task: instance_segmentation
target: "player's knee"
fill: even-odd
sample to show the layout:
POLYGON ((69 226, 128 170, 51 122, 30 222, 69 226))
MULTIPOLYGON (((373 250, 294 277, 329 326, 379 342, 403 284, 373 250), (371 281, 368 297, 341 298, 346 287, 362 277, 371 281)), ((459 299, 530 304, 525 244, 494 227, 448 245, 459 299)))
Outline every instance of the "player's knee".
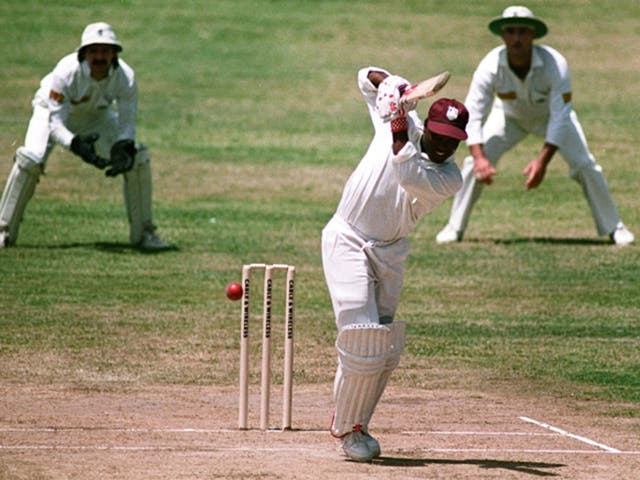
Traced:
POLYGON ((149 165, 151 161, 151 156, 149 151, 146 145, 136 143, 136 148, 135 165, 149 165))
POLYGON ((42 172, 42 168, 43 164, 41 159, 34 155, 25 148, 21 147, 17 149, 15 156, 15 161, 19 168, 29 174, 38 177, 42 172))
POLYGON ((569 171, 569 177, 574 180, 577 181, 593 173, 600 175, 602 174, 602 167, 598 164, 593 161, 585 161, 578 165, 571 167, 569 171))
POLYGON ((340 310, 336 317, 336 322, 339 328, 343 328, 348 325, 359 324, 376 324, 378 319, 373 317, 367 308, 363 307, 364 308, 357 308, 345 310, 340 310))

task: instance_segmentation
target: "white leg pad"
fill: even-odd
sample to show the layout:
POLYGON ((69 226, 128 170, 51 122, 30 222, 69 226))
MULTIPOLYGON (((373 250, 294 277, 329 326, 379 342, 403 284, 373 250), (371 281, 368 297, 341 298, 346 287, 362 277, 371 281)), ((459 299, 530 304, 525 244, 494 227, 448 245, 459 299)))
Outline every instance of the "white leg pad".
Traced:
POLYGON ((133 245, 139 244, 142 239, 143 231, 148 230, 152 232, 155 230, 152 221, 152 184, 150 162, 150 155, 146 147, 140 144, 136 144, 137 152, 133 168, 128 172, 124 173, 123 178, 124 195, 125 205, 130 226, 130 240, 133 245))
POLYGON ((339 355, 339 365, 334 386, 334 398, 336 405, 336 409, 331 430, 334 436, 340 437, 354 431, 357 425, 361 425, 371 417, 376 401, 376 396, 380 379, 386 365, 388 356, 392 350, 392 335, 391 330, 388 326, 376 324, 352 324, 344 327, 339 331, 336 343, 336 348, 339 355))
POLYGON ((41 173, 41 168, 40 164, 30 157, 26 151, 22 147, 17 150, 15 157, 15 161, 6 184, 0 203, 0 235, 4 238, 4 242, 0 242, 0 248, 4 246, 14 245, 17 240, 20 223, 27 205, 33 195, 41 173))
POLYGON ((361 423, 366 433, 369 422, 374 410, 378 403, 386 387, 388 381, 392 373, 397 367, 404 349, 406 340, 405 327, 405 322, 395 322, 386 325, 391 329, 391 343, 390 350, 386 358, 384 368, 379 378, 374 399, 373 407, 369 416, 361 423))

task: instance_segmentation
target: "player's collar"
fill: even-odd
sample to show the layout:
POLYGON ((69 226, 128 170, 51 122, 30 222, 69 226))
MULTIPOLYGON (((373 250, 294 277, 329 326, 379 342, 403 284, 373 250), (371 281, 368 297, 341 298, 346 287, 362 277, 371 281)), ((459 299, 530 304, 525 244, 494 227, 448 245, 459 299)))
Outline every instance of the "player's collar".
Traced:
POLYGON ((536 45, 532 45, 532 52, 531 69, 536 68, 543 67, 544 63, 542 57, 539 53, 538 49, 536 45))

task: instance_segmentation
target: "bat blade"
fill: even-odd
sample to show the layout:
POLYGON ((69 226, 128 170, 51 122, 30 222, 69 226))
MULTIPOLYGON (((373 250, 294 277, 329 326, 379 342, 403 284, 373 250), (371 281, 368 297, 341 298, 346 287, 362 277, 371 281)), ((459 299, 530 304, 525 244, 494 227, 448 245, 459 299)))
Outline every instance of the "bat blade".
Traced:
POLYGON ((400 100, 400 103, 414 102, 434 95, 444 87, 450 78, 450 74, 447 70, 437 75, 428 79, 424 80, 408 89, 403 95, 400 100))

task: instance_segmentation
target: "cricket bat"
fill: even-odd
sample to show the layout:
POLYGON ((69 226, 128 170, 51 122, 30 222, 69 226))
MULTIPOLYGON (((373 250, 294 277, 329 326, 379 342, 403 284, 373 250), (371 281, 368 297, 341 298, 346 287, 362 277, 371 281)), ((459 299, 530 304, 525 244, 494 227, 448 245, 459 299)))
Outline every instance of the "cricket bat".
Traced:
POLYGON ((406 89, 400 100, 401 105, 405 103, 414 102, 434 95, 444 87, 450 78, 450 74, 447 70, 437 75, 422 81, 406 89))

